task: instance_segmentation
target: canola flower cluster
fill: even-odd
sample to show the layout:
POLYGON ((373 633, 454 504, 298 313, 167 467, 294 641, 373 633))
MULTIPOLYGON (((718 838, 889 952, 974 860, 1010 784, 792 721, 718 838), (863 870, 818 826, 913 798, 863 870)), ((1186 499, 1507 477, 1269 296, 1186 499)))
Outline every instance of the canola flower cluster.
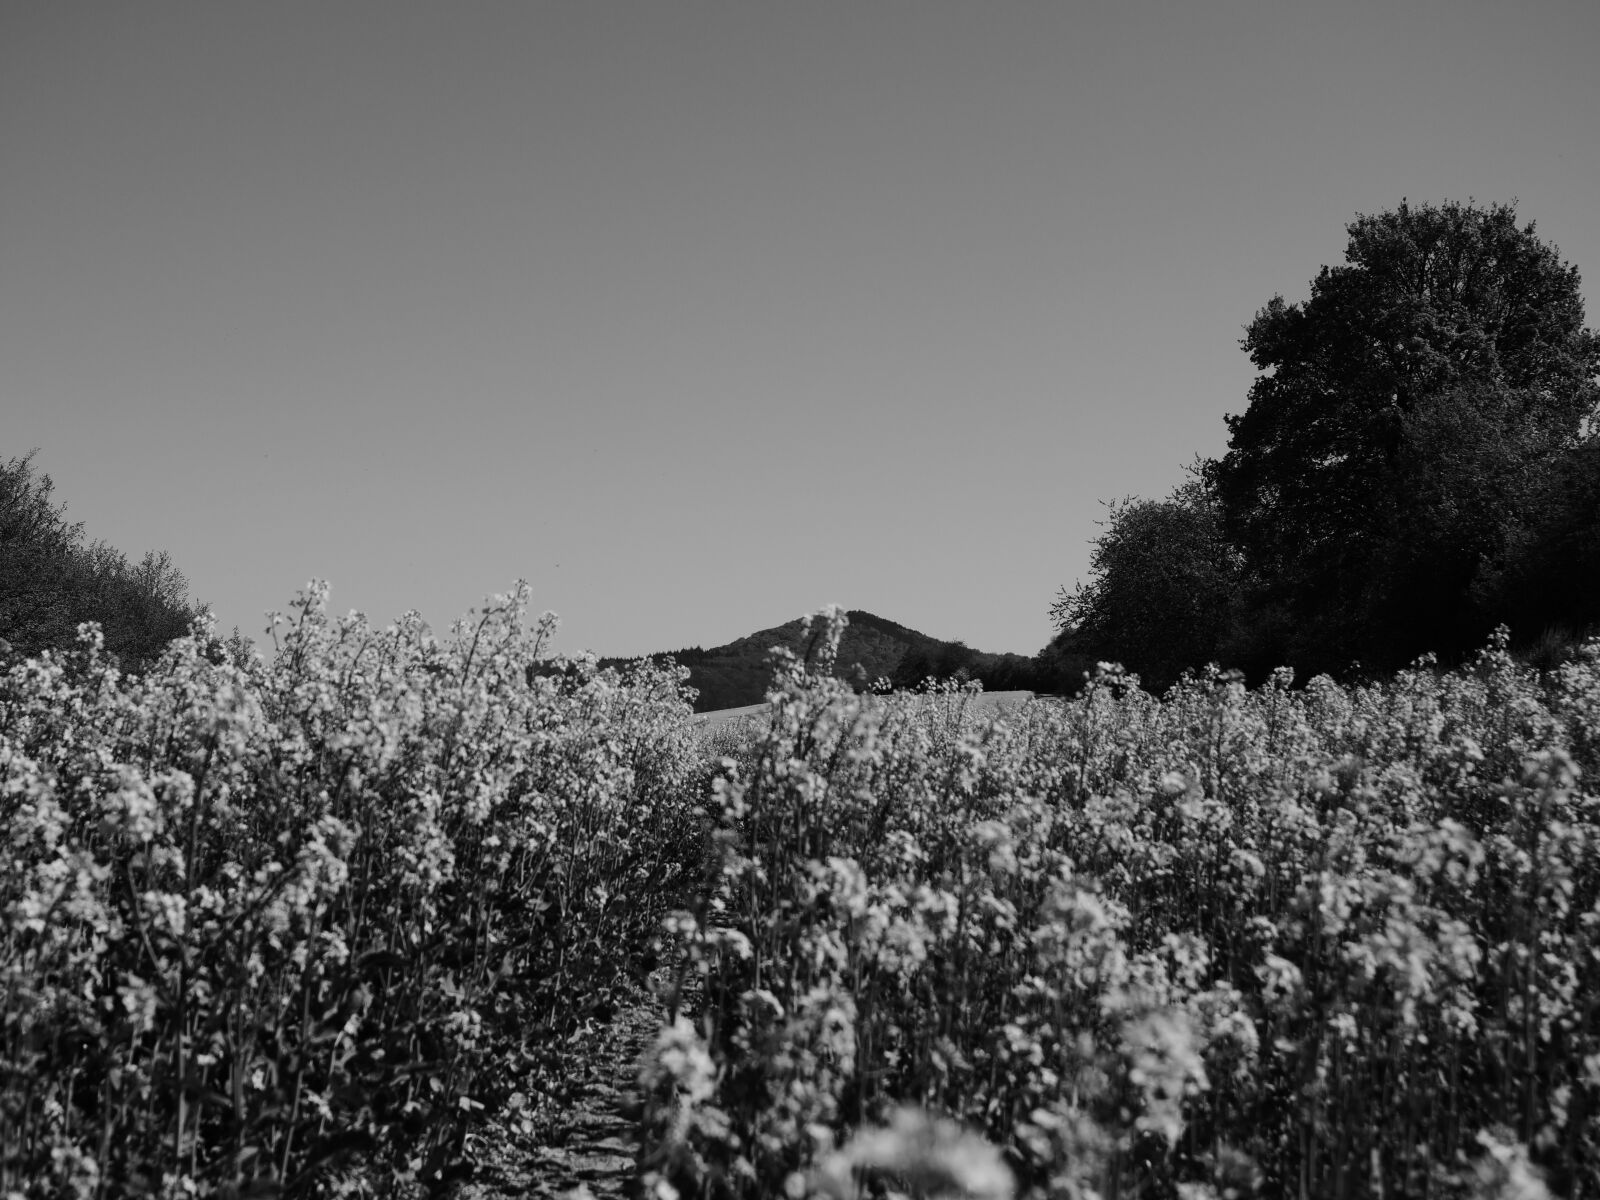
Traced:
POLYGON ((620 988, 660 927, 671 883, 703 859, 692 795, 697 764, 681 673, 642 666, 627 676, 544 654, 554 618, 525 625, 525 585, 435 639, 414 613, 387 629, 326 615, 327 587, 314 583, 275 625, 272 662, 232 652, 205 627, 176 642, 144 677, 123 677, 101 652, 98 629, 83 627, 77 652, 18 663, 0 678, 0 1197, 378 1194, 444 1182, 459 1165, 466 1122, 526 1088, 566 1029, 620 988))
POLYGON ((1515 663, 1502 634, 1467 667, 1444 673, 1426 661, 1390 682, 1345 688, 1321 677, 1296 690, 1287 670, 1253 692, 1231 673, 1190 675, 1159 701, 1114 667, 1101 668, 1080 697, 974 720, 963 690, 933 688, 921 697, 858 695, 826 671, 843 619, 824 612, 812 665, 779 653, 770 721, 715 734, 715 868, 697 897, 667 922, 678 970, 662 1034, 645 1069, 644 1184, 654 1197, 923 1195, 1093 1197, 1595 1196, 1600 1186, 1600 798, 1600 643, 1545 678, 1515 663))

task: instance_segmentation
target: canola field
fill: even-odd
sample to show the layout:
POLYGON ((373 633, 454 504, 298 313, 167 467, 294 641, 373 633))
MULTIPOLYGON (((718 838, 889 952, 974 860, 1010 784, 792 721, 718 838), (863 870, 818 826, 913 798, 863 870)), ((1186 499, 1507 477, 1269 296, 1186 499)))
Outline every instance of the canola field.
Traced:
POLYGON ((983 711, 961 690, 859 696, 826 672, 842 617, 820 613, 811 663, 777 656, 769 720, 707 729, 693 724, 678 672, 645 666, 623 674, 546 653, 552 618, 528 622, 522 586, 436 639, 415 616, 387 628, 326 614, 326 589, 313 586, 278 627, 271 659, 244 658, 201 629, 141 678, 122 677, 86 628, 79 651, 14 665, 0 679, 0 1196, 444 1195, 468 1167, 475 1128, 540 1138, 582 1032, 647 994, 660 1028, 639 1068, 637 1185, 645 1196, 1318 1197, 1597 1195, 1600 1179, 1600 645, 1545 676, 1517 664, 1500 638, 1460 670, 1416 669, 1370 687, 1278 676, 1258 690, 1217 672, 1191 676, 1159 700, 1107 667, 1074 700, 983 711))

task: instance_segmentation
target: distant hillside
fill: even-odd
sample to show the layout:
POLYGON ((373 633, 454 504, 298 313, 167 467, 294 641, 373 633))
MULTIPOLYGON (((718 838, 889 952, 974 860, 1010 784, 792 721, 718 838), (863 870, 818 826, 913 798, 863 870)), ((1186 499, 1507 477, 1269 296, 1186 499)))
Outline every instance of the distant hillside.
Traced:
MULTIPOLYGON (((1048 686, 1040 687, 1035 660, 1017 654, 991 654, 973 650, 962 643, 940 640, 864 611, 851 610, 841 642, 834 674, 863 686, 883 677, 898 687, 915 687, 926 678, 979 678, 989 691, 1020 689, 1048 691, 1048 686)), ((670 657, 691 670, 690 685, 698 690, 694 711, 707 712, 762 703, 772 675, 766 661, 770 648, 781 645, 801 655, 806 651, 801 621, 797 619, 709 649, 694 647, 646 656, 658 662, 670 657)), ((619 666, 632 659, 601 659, 601 666, 619 666)))

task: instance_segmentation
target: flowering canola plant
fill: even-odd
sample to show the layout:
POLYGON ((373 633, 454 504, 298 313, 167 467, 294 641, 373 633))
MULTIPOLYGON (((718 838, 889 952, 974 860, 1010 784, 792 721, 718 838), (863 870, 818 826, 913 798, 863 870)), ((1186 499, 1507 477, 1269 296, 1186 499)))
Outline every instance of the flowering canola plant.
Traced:
POLYGON ((1217 670, 1188 676, 1159 701, 1114 667, 1102 667, 1078 698, 973 718, 959 688, 895 697, 857 695, 827 672, 843 618, 821 614, 812 664, 779 653, 769 722, 750 727, 738 746, 720 734, 715 865, 705 888, 666 926, 679 960, 668 1030, 646 1070, 645 1181, 659 1196, 843 1196, 869 1184, 892 1194, 1110 1196, 1594 1195, 1600 1187, 1600 800, 1584 786, 1600 772, 1600 645, 1543 679, 1510 658, 1502 634, 1467 667, 1444 674, 1425 661, 1390 682, 1347 689, 1321 677, 1296 690, 1286 670, 1256 692, 1217 670))
POLYGON ((525 585, 435 639, 414 613, 388 629, 326 615, 326 586, 314 584, 274 627, 278 650, 270 663, 231 651, 204 628, 174 643, 145 677, 123 677, 101 654, 98 630, 85 626, 78 652, 19 663, 0 678, 0 912, 0 1196, 347 1194, 444 1181, 459 1164, 464 1123, 523 1083, 562 1031, 627 981, 629 945, 647 946, 663 915, 644 879, 669 882, 701 861, 696 814, 681 803, 696 764, 681 673, 642 667, 627 677, 543 653, 554 618, 525 626, 525 585))

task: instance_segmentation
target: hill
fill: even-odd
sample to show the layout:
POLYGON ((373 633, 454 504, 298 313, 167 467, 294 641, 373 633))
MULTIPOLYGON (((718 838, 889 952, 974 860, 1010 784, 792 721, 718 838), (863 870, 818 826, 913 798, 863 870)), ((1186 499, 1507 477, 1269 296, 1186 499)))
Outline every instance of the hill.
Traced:
MULTIPOLYGON (((983 653, 959 642, 938 639, 862 610, 850 610, 834 673, 863 687, 882 677, 898 687, 914 687, 925 679, 976 678, 983 682, 986 690, 1036 689, 1035 660, 1020 655, 983 653)), ((698 691, 694 711, 707 712, 762 703, 772 675, 766 659, 772 647, 783 646, 798 654, 805 654, 806 640, 801 621, 796 619, 708 649, 697 646, 643 656, 659 663, 669 658, 690 669, 690 685, 698 691)), ((634 659, 602 658, 601 666, 619 666, 634 659)))

